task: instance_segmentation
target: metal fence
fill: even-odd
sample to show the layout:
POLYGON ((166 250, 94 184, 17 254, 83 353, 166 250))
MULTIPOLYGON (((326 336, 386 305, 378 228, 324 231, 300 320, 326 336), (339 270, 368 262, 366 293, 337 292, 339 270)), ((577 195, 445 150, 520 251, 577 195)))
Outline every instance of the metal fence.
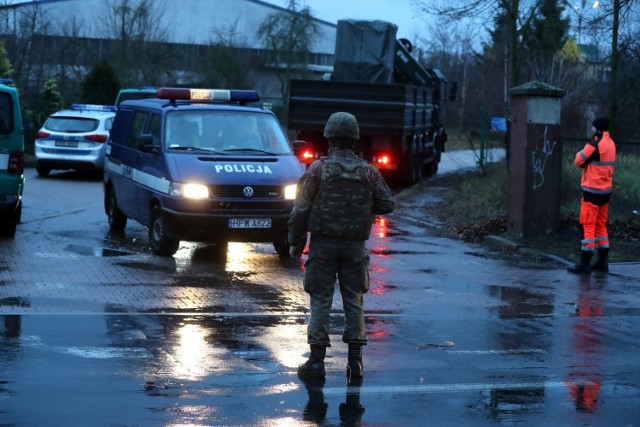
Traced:
MULTIPOLYGON (((613 192, 610 203, 609 214, 611 220, 627 221, 632 220, 640 220, 638 213, 640 209, 640 141, 618 141, 614 139, 617 153, 614 174, 613 192)), ((562 138, 563 156, 563 166, 561 180, 561 208, 564 214, 577 216, 577 207, 571 208, 566 201, 575 200, 577 205, 581 195, 580 184, 581 169, 572 164, 576 154, 589 141, 586 139, 562 138)))

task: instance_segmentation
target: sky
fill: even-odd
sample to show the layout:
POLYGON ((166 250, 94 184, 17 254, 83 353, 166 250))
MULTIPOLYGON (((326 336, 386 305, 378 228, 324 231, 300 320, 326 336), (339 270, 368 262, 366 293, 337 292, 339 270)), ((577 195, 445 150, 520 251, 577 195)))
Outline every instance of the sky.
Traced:
MULTIPOLYGON (((300 5, 309 7, 313 16, 335 24, 340 19, 360 19, 371 20, 376 19, 391 22, 398 26, 397 38, 406 38, 415 42, 416 36, 423 36, 427 34, 426 21, 427 17, 423 14, 417 14, 411 4, 411 0, 300 0, 300 5)), ((263 0, 281 7, 287 7, 288 0, 263 0)))

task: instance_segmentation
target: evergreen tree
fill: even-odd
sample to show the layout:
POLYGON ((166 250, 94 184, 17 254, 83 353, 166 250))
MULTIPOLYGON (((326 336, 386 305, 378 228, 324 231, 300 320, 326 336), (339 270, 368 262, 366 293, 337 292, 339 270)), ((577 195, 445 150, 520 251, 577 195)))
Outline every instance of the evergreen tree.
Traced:
POLYGON ((0 78, 11 78, 12 73, 13 71, 11 63, 7 56, 7 54, 4 43, 1 39, 0 41, 0 78))
POLYGON ((532 20, 529 33, 523 41, 524 49, 524 55, 526 55, 526 60, 532 73, 531 78, 535 79, 550 80, 544 76, 549 76, 549 70, 552 66, 557 54, 559 54, 568 39, 568 35, 570 20, 562 17, 564 8, 559 5, 559 0, 542 0, 539 8, 539 12, 532 20))
POLYGON ((45 82, 44 88, 42 94, 42 101, 43 107, 42 116, 40 121, 43 122, 50 115, 58 111, 64 107, 64 101, 61 95, 56 81, 54 78, 51 78, 45 82))
POLYGON ((117 95, 121 87, 119 80, 115 71, 110 62, 105 59, 102 59, 94 65, 90 71, 86 76, 82 83, 81 102, 90 104, 113 105, 117 95))

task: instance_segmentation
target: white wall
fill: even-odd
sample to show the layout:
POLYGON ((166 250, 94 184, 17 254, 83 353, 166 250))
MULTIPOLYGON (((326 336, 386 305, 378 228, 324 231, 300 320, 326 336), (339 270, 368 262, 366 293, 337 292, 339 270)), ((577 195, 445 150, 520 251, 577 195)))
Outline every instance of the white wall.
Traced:
MULTIPOLYGON (((193 44, 207 44, 218 39, 216 33, 229 37, 231 28, 236 24, 236 31, 233 41, 238 47, 259 48, 263 47, 263 43, 257 36, 258 29, 267 16, 285 10, 275 6, 257 1, 243 0, 153 0, 156 13, 162 13, 162 22, 158 25, 168 29, 169 42, 193 44)), ((113 10, 113 6, 118 0, 49 0, 38 5, 45 12, 44 18, 53 24, 50 33, 57 35, 69 35, 72 21, 81 28, 79 36, 93 38, 106 38, 114 36, 107 32, 106 17, 113 10)), ((316 53, 333 54, 335 48, 336 26, 326 22, 317 20, 321 33, 312 51, 316 53)), ((140 0, 130 0, 132 5, 136 5, 140 0)), ((21 7, 31 7, 29 4, 21 7)))

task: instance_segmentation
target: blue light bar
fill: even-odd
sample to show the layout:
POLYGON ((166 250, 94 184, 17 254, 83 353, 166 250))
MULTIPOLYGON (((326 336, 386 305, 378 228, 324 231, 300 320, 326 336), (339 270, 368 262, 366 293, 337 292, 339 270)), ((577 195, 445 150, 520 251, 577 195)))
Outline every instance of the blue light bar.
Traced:
POLYGON ((259 94, 254 90, 230 90, 231 101, 240 102, 259 102, 260 98, 259 94))
POLYGON ((74 110, 81 110, 104 111, 113 111, 113 112, 117 111, 117 107, 112 105, 106 105, 86 104, 74 103, 70 106, 74 110))
POLYGON ((161 99, 181 100, 200 101, 211 101, 234 102, 244 103, 249 102, 260 102, 260 95, 255 90, 231 90, 209 89, 175 88, 166 87, 164 88, 159 88, 157 92, 157 97, 161 99))

